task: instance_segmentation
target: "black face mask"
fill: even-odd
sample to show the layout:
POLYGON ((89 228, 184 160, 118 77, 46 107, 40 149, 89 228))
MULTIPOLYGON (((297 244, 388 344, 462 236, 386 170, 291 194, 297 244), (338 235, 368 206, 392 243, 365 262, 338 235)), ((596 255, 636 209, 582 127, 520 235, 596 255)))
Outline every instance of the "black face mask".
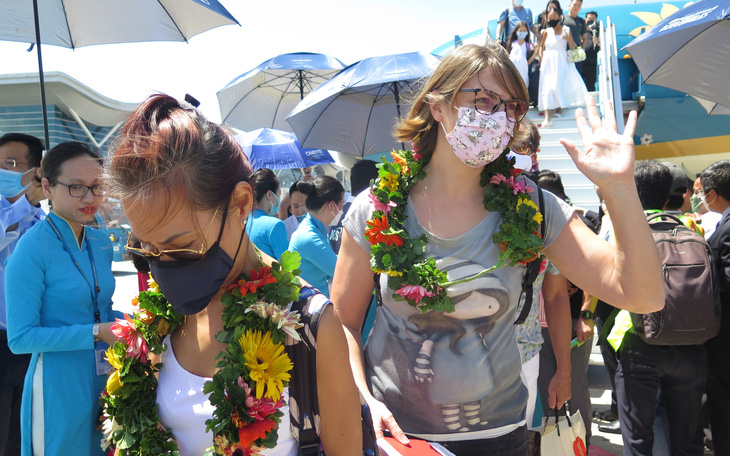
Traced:
POLYGON ((553 20, 548 20, 548 22, 547 23, 549 27, 553 28, 557 26, 557 24, 558 26, 560 21, 557 19, 553 20))
POLYGON ((159 259, 149 258, 150 271, 162 292, 175 310, 185 315, 192 315, 201 311, 207 306, 223 285, 234 264, 234 260, 237 255, 241 245, 245 231, 245 225, 233 260, 219 245, 225 224, 228 210, 225 209, 221 227, 218 238, 201 259, 193 260, 160 261, 159 259))

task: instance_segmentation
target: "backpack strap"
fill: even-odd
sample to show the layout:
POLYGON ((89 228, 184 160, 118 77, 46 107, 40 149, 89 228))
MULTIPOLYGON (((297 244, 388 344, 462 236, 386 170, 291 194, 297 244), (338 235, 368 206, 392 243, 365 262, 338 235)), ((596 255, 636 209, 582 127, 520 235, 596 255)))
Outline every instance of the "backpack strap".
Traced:
MULTIPOLYGON (((539 275, 542 262, 541 258, 539 257, 527 264, 522 283, 522 291, 525 295, 525 301, 522 309, 517 319, 514 323, 515 325, 524 323, 532 307, 533 295, 533 285, 539 275)), ((539 209, 540 213, 543 214, 543 219, 540 223, 539 229, 541 238, 544 238, 544 226, 545 222, 544 205, 544 198, 543 191, 539 185, 537 186, 539 209)))

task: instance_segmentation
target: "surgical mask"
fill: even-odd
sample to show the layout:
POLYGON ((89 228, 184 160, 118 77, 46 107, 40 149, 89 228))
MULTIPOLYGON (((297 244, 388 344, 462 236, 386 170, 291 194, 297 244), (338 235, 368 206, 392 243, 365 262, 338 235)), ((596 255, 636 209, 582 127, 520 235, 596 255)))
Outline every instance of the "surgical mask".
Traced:
POLYGON ((162 292, 175 310, 185 315, 194 315, 206 308, 210 302, 220 290, 232 268, 242 242, 245 231, 245 226, 235 255, 233 259, 220 247, 220 243, 228 211, 226 209, 218 238, 201 259, 187 260, 161 261, 155 258, 149 258, 150 271, 162 292))
POLYGON ((446 132, 445 127, 441 124, 448 142, 451 146, 456 156, 467 166, 477 168, 483 167, 498 158, 507 146, 512 136, 514 125, 508 121, 506 112, 501 111, 490 114, 484 114, 471 107, 459 107, 456 123, 452 132, 446 132))
POLYGON ((521 170, 530 170, 532 167, 532 161, 531 156, 525 155, 517 154, 513 152, 509 152, 507 155, 508 159, 514 158, 515 160, 514 168, 521 170))
POLYGON ((0 195, 7 197, 13 197, 19 195, 32 186, 35 182, 31 181, 26 187, 21 184, 23 173, 4 169, 0 169, 0 195))
POLYGON ((522 7, 524 2, 523 0, 513 0, 513 5, 516 7, 522 7))
MULTIPOLYGON (((268 215, 274 216, 277 215, 280 207, 280 201, 279 197, 275 194, 273 192, 269 191, 270 195, 267 196, 272 196, 275 198, 276 204, 272 203, 270 209, 269 207, 268 215)), ((271 199, 269 199, 269 202, 271 202, 271 199)))
POLYGON ((557 24, 558 26, 560 21, 557 19, 553 20, 548 20, 548 22, 547 23, 549 27, 553 28, 557 26, 557 24))
POLYGON ((690 198, 692 212, 700 212, 702 206, 707 212, 712 212, 709 205, 706 201, 705 195, 701 195, 693 194, 690 198))
POLYGON ((339 209, 332 220, 328 225, 329 226, 336 226, 339 222, 342 217, 344 212, 343 209, 339 209))
POLYGON ((516 34, 518 39, 523 40, 527 37, 527 31, 518 31, 516 34))

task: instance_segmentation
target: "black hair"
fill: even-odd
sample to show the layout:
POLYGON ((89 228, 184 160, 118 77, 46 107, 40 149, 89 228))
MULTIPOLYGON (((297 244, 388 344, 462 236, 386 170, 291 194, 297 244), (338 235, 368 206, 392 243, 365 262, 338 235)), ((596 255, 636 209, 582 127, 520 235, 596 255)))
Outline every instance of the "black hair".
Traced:
POLYGON ((561 177, 558 173, 557 173, 548 169, 545 169, 540 171, 538 175, 537 184, 543 189, 549 191, 558 197, 565 201, 567 199, 561 177))
POLYGON ((19 142, 24 144, 28 147, 27 159, 31 167, 39 167, 42 159, 42 153, 45 147, 41 140, 33 136, 21 133, 8 133, 0 137, 0 146, 4 145, 11 142, 19 142))
POLYGON ((297 181, 292 184, 289 190, 289 194, 291 195, 291 193, 296 192, 300 192, 297 187, 298 183, 302 181, 297 181))
POLYGON ((702 171, 699 176, 703 190, 706 194, 710 191, 714 190, 718 195, 728 201, 730 201, 730 160, 722 160, 712 164, 702 171))
POLYGON ((378 177, 378 169, 375 162, 370 160, 359 160, 352 166, 350 177, 352 194, 357 195, 370 186, 370 182, 378 177))
POLYGON ((255 200, 258 205, 264 196, 270 191, 276 194, 281 186, 278 178, 272 170, 267 168, 261 168, 254 172, 249 180, 249 184, 253 187, 255 195, 255 200))
POLYGON ((543 21, 541 25, 543 29, 548 29, 548 17, 550 9, 550 4, 555 4, 557 11, 562 19, 563 14, 563 10, 558 0, 551 0, 546 4, 546 8, 542 14, 542 21, 543 21))
POLYGON ((65 162, 78 157, 87 156, 97 161, 100 166, 103 166, 103 161, 99 154, 91 149, 87 144, 75 141, 69 141, 58 144, 48 151, 42 159, 41 166, 42 177, 48 179, 51 184, 54 185, 62 171, 62 167, 65 162))
POLYGON ((528 43, 532 42, 531 37, 530 25, 523 21, 519 21, 515 26, 507 42, 507 52, 511 52, 512 43, 517 40, 517 30, 523 26, 527 28, 527 35, 525 39, 526 42, 528 43))
POLYGON ((301 181, 296 184, 298 191, 307 196, 305 205, 309 211, 316 211, 320 209, 326 204, 332 201, 339 202, 344 197, 344 188, 338 180, 330 176, 324 175, 320 175, 312 181, 301 181))
POLYGON ((589 11, 585 13, 586 18, 589 14, 591 14, 595 15, 596 19, 598 18, 598 13, 594 11, 589 11))
POLYGON ((664 209, 670 194, 672 182, 672 175, 669 167, 655 160, 645 160, 636 162, 634 169, 634 176, 640 201, 644 210, 660 210, 664 209))

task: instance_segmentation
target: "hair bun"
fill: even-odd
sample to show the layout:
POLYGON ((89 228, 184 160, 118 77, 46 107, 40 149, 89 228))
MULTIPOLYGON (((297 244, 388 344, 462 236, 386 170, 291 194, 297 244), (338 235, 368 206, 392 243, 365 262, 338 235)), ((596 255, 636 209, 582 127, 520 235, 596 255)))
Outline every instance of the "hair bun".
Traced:
POLYGON ((308 181, 300 181, 296 183, 297 190, 301 193, 305 195, 310 195, 315 189, 315 187, 313 183, 308 181))

